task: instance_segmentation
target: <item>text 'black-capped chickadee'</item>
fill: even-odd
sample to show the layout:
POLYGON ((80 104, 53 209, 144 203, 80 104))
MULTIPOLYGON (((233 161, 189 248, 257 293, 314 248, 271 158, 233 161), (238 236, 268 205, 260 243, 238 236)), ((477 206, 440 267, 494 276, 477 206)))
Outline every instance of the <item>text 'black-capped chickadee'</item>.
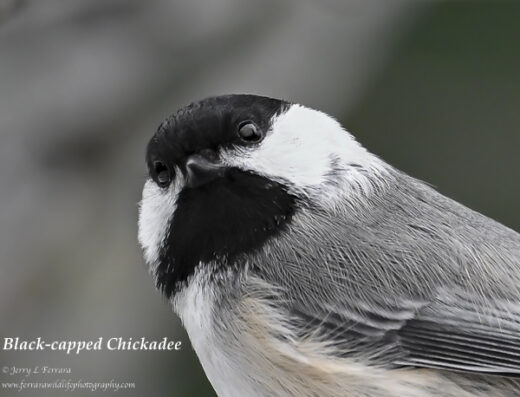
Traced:
POLYGON ((250 95, 231 95, 206 99, 181 109, 162 124, 149 143, 146 158, 149 170, 140 207, 139 240, 157 286, 171 301, 216 392, 221 397, 455 397, 516 397, 520 395, 520 278, 520 234, 441 195, 427 185, 400 172, 363 148, 336 120, 321 112, 280 100, 250 95))

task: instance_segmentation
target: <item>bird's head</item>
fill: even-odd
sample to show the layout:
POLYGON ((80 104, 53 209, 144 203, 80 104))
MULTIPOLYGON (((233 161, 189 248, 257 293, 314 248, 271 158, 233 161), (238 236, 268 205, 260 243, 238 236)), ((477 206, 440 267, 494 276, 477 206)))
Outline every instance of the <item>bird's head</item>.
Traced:
POLYGON ((281 100, 250 95, 231 95, 205 99, 181 109, 162 123, 148 145, 146 157, 149 175, 144 187, 139 220, 139 238, 145 258, 155 276, 158 287, 170 297, 190 276, 201 263, 219 263, 232 264, 263 246, 265 242, 283 232, 301 206, 331 207, 344 196, 369 185, 367 175, 380 166, 379 160, 368 152, 332 118, 321 112, 281 100))

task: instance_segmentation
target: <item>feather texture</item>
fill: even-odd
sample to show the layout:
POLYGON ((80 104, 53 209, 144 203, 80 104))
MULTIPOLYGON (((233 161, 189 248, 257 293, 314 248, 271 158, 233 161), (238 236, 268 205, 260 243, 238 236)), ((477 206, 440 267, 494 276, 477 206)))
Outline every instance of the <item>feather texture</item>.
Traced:
POLYGON ((520 237, 516 232, 441 195, 429 187, 395 170, 391 170, 391 177, 380 182, 378 194, 356 198, 355 204, 348 201, 333 213, 322 208, 303 209, 282 238, 273 241, 256 259, 251 271, 255 276, 282 289, 281 306, 302 326, 335 341, 338 356, 357 354, 361 357, 381 357, 378 362, 389 367, 404 366, 452 369, 473 372, 519 376, 520 370, 520 237))

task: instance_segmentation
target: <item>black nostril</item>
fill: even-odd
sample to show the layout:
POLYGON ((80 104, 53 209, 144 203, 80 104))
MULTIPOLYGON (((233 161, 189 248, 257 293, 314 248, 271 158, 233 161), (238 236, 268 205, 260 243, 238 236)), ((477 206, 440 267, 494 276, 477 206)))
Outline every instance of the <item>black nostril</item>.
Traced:
POLYGON ((204 156, 202 152, 198 152, 200 153, 192 155, 186 160, 186 166, 187 186, 192 187, 196 187, 209 182, 223 175, 224 167, 216 162, 218 156, 207 151, 204 156))

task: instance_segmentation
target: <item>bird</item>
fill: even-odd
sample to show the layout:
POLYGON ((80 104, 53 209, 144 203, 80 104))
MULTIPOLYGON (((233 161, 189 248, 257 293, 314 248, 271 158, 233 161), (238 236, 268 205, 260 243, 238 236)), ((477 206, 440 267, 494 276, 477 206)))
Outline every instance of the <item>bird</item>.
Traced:
POLYGON ((520 235, 515 231, 439 193, 432 186, 402 172, 365 148, 334 118, 321 111, 281 99, 245 94, 214 96, 190 104, 170 115, 156 130, 146 148, 147 174, 139 207, 138 239, 153 280, 180 318, 204 371, 219 397, 520 397, 520 235))

